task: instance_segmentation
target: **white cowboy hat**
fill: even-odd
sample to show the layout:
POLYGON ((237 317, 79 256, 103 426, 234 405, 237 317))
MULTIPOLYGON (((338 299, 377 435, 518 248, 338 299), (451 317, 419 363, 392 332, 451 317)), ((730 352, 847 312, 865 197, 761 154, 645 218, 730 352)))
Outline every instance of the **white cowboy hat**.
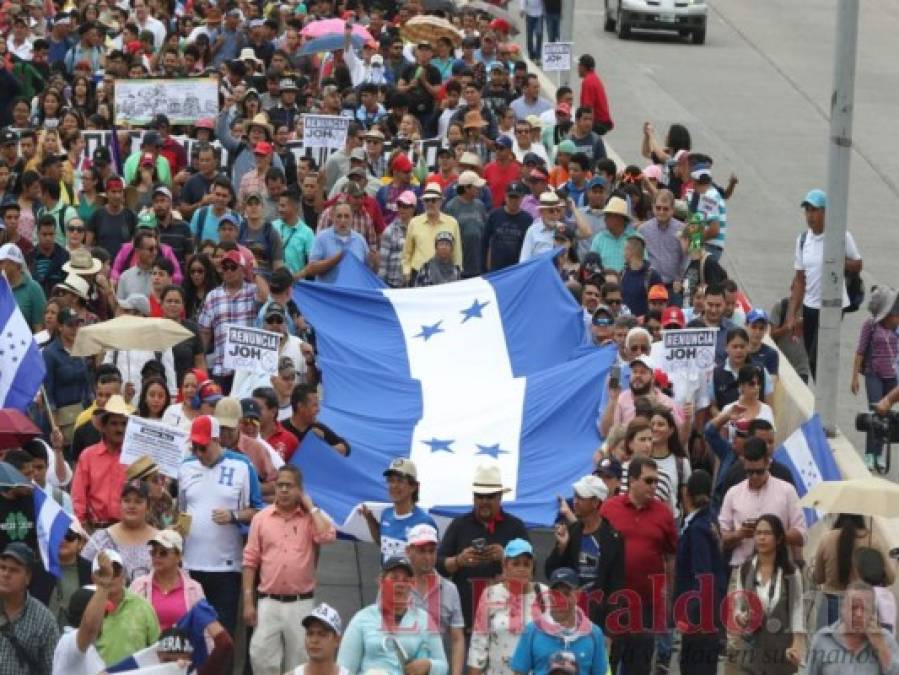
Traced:
POLYGON ((485 464, 480 464, 475 468, 472 486, 473 493, 488 494, 493 494, 499 492, 510 492, 511 488, 503 486, 502 481, 501 469, 498 464, 485 464))

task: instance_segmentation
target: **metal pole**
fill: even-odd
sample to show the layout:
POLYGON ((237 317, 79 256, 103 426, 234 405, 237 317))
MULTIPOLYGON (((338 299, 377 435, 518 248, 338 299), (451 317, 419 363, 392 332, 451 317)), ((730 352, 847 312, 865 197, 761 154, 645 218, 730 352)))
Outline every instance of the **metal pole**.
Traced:
MULTIPOLYGON (((568 42, 572 43, 572 65, 576 62, 577 57, 574 48, 574 18, 575 14, 576 0, 562 0, 561 7, 560 38, 560 42, 568 42)), ((559 75, 560 79, 560 84, 564 86, 569 86, 571 71, 560 71, 559 75)))
POLYGON ((848 197, 853 115, 859 5, 859 0, 841 0, 837 4, 837 23, 834 56, 834 70, 828 164, 827 203, 825 222, 824 256, 821 285, 822 303, 819 320, 817 379, 815 385, 816 398, 815 407, 829 436, 836 431, 837 401, 840 384, 839 380, 840 334, 844 285, 845 238, 848 210, 848 197))

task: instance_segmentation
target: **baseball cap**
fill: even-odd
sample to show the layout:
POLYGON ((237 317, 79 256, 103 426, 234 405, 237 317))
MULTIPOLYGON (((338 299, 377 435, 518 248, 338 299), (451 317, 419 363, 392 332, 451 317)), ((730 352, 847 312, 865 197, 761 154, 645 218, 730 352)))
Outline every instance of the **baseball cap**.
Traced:
POLYGON ((67 307, 61 310, 58 315, 57 320, 61 325, 71 325, 75 323, 84 323, 84 318, 79 315, 76 311, 67 307))
POLYGON ((152 153, 146 152, 141 155, 140 164, 141 167, 151 167, 155 166, 156 161, 152 153))
POLYGON ((31 548, 22 542, 12 542, 5 547, 2 553, 0 553, 0 558, 12 558, 27 568, 31 568, 35 562, 35 555, 31 548))
POLYGON ((166 549, 179 551, 179 553, 183 551, 183 538, 181 534, 171 529, 165 529, 157 532, 147 543, 155 543, 166 549))
POLYGON ((391 163, 391 167, 393 171, 398 171, 407 172, 412 170, 413 166, 411 160, 404 154, 398 154, 393 159, 391 163))
POLYGON ((344 187, 343 190, 346 195, 350 197, 362 197, 365 193, 363 188, 358 184, 351 181, 348 181, 344 187))
POLYGON ((262 203, 264 199, 262 193, 257 190, 250 190, 244 197, 244 203, 248 203, 252 200, 262 203))
POLYGON ((540 169, 534 169, 529 173, 529 177, 533 180, 548 182, 548 176, 546 172, 540 169))
POLYGON ((123 300, 119 300, 119 307, 127 310, 138 311, 142 316, 146 317, 149 316, 151 310, 147 296, 139 293, 131 293, 123 300))
POLYGON ((415 546, 431 543, 437 544, 439 540, 437 530, 432 526, 426 523, 420 523, 409 530, 406 537, 407 544, 415 546))
POLYGON ((749 325, 759 322, 769 323, 769 318, 767 313, 765 310, 758 308, 753 308, 746 316, 746 324, 749 325))
POLYGON ((119 176, 110 176, 106 181, 106 190, 124 190, 124 183, 123 179, 119 176))
POLYGON ((523 555, 528 555, 533 557, 533 546, 527 540, 520 538, 516 538, 509 541, 504 548, 504 556, 507 558, 514 558, 523 555))
POLYGON ((207 381, 200 384, 197 391, 197 395, 199 398, 201 403, 214 403, 221 399, 223 395, 221 388, 218 384, 208 379, 207 381))
POLYGON ((271 301, 266 307, 265 312, 262 318, 266 319, 271 316, 279 316, 286 319, 286 311, 284 306, 279 302, 275 301, 271 301))
POLYGON ((240 400, 242 419, 252 419, 259 420, 261 416, 261 411, 257 402, 252 398, 245 398, 240 400))
POLYGON ((141 145, 147 145, 154 146, 158 147, 163 145, 163 141, 161 136, 158 132, 154 130, 150 130, 145 133, 142 139, 141 145))
POLYGON ((663 328, 671 325, 675 325, 679 328, 683 328, 686 322, 684 313, 681 308, 674 306, 669 306, 662 312, 661 323, 663 328))
POLYGON ((509 136, 505 135, 501 135, 497 137, 495 142, 497 146, 507 149, 512 149, 513 145, 513 141, 509 136))
POLYGON ((638 364, 646 368, 651 371, 654 371, 654 369, 648 358, 644 356, 640 356, 631 360, 629 364, 631 368, 638 364))
POLYGON ((571 651, 560 651, 552 654, 549 659, 548 663, 549 675, 556 673, 563 673, 569 675, 574 675, 578 672, 576 656, 571 651))
POLYGON ((400 203, 405 205, 414 206, 417 204, 417 197, 413 191, 409 190, 404 190, 396 199, 397 203, 400 203))
POLYGON ((386 572, 394 569, 403 568, 407 570, 410 575, 414 575, 414 571, 410 562, 405 556, 390 556, 382 565, 382 570, 386 572))
POLYGON ((146 211, 138 217, 137 228, 154 229, 157 227, 157 220, 154 211, 146 211))
POLYGON ((351 160, 361 161, 365 162, 367 159, 365 151, 361 147, 357 147, 352 149, 349 156, 351 160))
POLYGON ((0 246, 0 261, 7 260, 15 263, 19 265, 24 265, 25 261, 22 252, 16 244, 12 243, 8 243, 0 246))
POLYGON ((608 183, 606 179, 601 176, 593 176, 587 184, 587 188, 591 189, 594 187, 605 187, 608 183))
POLYGON ((567 139, 560 142, 557 147, 557 153, 574 154, 577 152, 577 148, 573 141, 567 139))
POLYGON ((240 401, 236 398, 228 396, 223 398, 217 402, 214 411, 214 415, 220 426, 228 428, 237 428, 242 412, 240 401))
POLYGON ((194 650, 193 646, 187 633, 179 628, 173 626, 162 632, 156 647, 157 653, 170 654, 192 654, 194 650))
POLYGON ((606 305, 600 305, 594 310, 592 319, 593 325, 606 325, 611 326, 614 321, 614 314, 611 309, 611 308, 606 305))
POLYGON ((667 301, 669 297, 668 292, 664 285, 660 284, 653 284, 648 291, 647 299, 650 301, 667 301))
POLYGON ((470 170, 466 170, 461 173, 458 179, 457 184, 460 186, 474 186, 479 188, 485 186, 486 181, 475 172, 470 170))
POLYGON ((573 484, 574 493, 579 497, 587 499, 594 498, 604 501, 608 496, 608 489, 604 482, 599 478, 591 474, 583 477, 573 484))
POLYGON ((549 584, 551 588, 561 585, 566 585, 572 588, 579 588, 579 579, 577 574, 573 569, 566 567, 559 567, 551 575, 549 579, 549 584))
POLYGON ((806 195, 801 204, 802 207, 810 206, 817 209, 821 209, 826 208, 827 197, 825 192, 820 189, 811 189, 806 195))
POLYGON ((508 184, 506 188, 506 194, 512 196, 523 196, 529 193, 528 187, 519 181, 515 181, 508 184))
POLYGON ((203 415, 194 419, 191 425, 190 436, 190 442, 202 445, 206 445, 213 439, 219 438, 220 432, 220 426, 218 420, 209 415, 203 415))
POLYGON ((8 128, 4 128, 0 133, 0 146, 5 145, 16 144, 18 141, 18 136, 15 132, 8 128))
POLYGON ((255 145, 254 150, 254 154, 265 155, 271 155, 273 151, 273 148, 271 144, 265 141, 260 141, 255 145))
POLYGON ((523 156, 522 163, 525 165, 533 164, 538 165, 542 164, 542 160, 536 153, 532 152, 528 152, 523 156))
POLYGON ((567 115, 571 115, 571 106, 565 102, 561 102, 556 105, 555 110, 556 113, 561 113, 567 115))
POLYGON ((154 188, 152 195, 154 197, 161 194, 167 197, 171 200, 172 198, 172 194, 170 190, 167 186, 163 185, 159 185, 154 188))
POLYGON ((309 624, 314 621, 318 621, 324 624, 330 628, 339 636, 342 632, 342 622, 339 613, 332 607, 325 603, 320 603, 302 619, 302 624, 304 628, 308 628, 309 624))
POLYGON ((391 474, 395 474, 407 477, 417 481, 417 469, 415 464, 410 458, 400 457, 394 459, 383 473, 385 477, 391 474))
POLYGON ((93 151, 92 158, 93 163, 102 164, 108 164, 111 160, 111 156, 110 152, 108 148, 104 146, 99 146, 93 151))
POLYGON ((123 559, 120 553, 114 549, 106 548, 99 552, 95 555, 91 567, 92 574, 99 571, 99 555, 101 552, 106 554, 109 559, 111 564, 118 565, 123 569, 125 567, 123 559))
POLYGON ((595 473, 601 477, 613 477, 621 479, 623 472, 623 468, 620 462, 616 459, 612 457, 604 457, 597 466, 595 473))
POLYGON ((221 262, 230 262, 235 264, 239 266, 243 266, 243 258, 238 250, 227 251, 221 262))
POLYGON ((455 241, 454 235, 448 231, 442 231, 437 233, 435 237, 435 244, 441 242, 448 242, 454 245, 455 241))
POLYGON ((692 171, 690 175, 693 180, 696 181, 702 182, 711 180, 711 172, 706 168, 701 168, 694 171, 692 171))

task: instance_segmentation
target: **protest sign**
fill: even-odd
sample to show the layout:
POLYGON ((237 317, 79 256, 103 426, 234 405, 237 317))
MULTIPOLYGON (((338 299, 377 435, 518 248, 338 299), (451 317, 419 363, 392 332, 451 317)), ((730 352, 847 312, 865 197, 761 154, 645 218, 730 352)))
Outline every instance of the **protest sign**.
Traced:
POLYGON ((151 457, 158 466, 161 473, 172 478, 177 478, 188 436, 187 431, 156 421, 132 416, 128 418, 120 459, 121 464, 130 464, 145 455, 151 457))
POLYGON ((338 149, 344 147, 350 119, 346 117, 303 114, 303 143, 305 148, 331 148, 338 149))
POLYGON ((115 85, 115 124, 126 124, 134 126, 148 125, 157 114, 165 114, 169 119, 171 125, 192 125, 202 118, 214 117, 219 113, 217 81, 210 78, 181 78, 177 79, 117 79, 115 85))
POLYGON ((545 72, 560 71, 571 71, 571 59, 572 43, 568 42, 550 42, 543 45, 542 60, 542 67, 545 72))
POLYGON ((223 365, 226 370, 249 370, 271 374, 277 374, 278 369, 279 347, 282 336, 278 333, 242 326, 238 326, 227 324, 226 329, 225 353, 223 365))
POLYGON ((693 403, 695 409, 702 409, 710 404, 709 390, 715 365, 715 354, 718 328, 696 328, 662 332, 662 341, 654 344, 652 351, 652 360, 655 366, 665 372, 674 388, 676 402, 681 405, 688 402, 693 403))

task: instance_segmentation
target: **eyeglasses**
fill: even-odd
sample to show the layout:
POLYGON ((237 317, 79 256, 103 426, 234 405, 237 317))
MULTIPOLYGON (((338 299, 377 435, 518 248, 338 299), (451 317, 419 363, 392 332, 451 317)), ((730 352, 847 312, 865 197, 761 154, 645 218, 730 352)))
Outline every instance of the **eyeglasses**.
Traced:
POLYGON ((763 468, 759 469, 745 469, 746 476, 763 476, 767 472, 768 468, 763 468))
POLYGON ((273 315, 265 318, 265 323, 276 324, 284 324, 284 318, 278 315, 273 315))
POLYGON ((69 232, 86 232, 86 227, 71 226, 67 226, 66 229, 69 232))
POLYGON ((633 353, 642 353, 649 354, 651 350, 648 345, 632 345, 629 350, 633 353))

